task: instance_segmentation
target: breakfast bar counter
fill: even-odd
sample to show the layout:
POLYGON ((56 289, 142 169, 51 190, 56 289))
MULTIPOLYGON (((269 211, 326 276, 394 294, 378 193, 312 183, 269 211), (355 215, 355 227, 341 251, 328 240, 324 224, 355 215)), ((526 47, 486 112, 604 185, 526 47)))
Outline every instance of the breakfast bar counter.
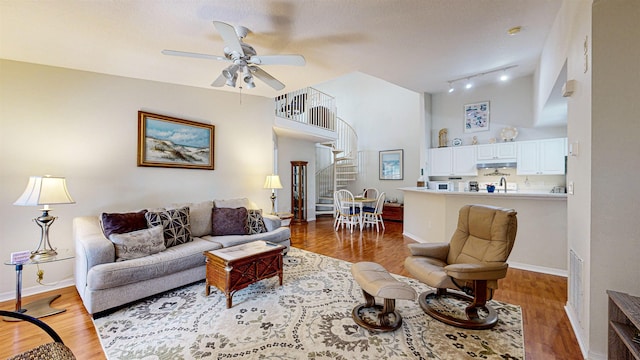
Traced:
POLYGON ((482 204, 515 209, 518 213, 518 230, 516 240, 508 262, 513 267, 565 276, 567 275, 567 194, 561 193, 523 192, 489 193, 485 190, 478 192, 455 192, 431 190, 414 187, 399 188, 404 192, 404 222, 403 235, 420 242, 448 242, 456 229, 459 209, 466 204, 482 204))

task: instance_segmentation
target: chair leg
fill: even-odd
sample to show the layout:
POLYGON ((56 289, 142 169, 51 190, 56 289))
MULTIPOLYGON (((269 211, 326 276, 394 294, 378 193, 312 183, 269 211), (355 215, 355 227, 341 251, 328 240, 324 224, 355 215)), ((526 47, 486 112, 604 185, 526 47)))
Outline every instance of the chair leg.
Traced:
POLYGON ((352 317, 357 324, 362 327, 371 331, 386 332, 397 330, 402 324, 402 318, 399 312, 395 310, 395 299, 384 299, 384 305, 377 305, 375 302, 375 297, 363 290, 362 291, 366 303, 355 306, 352 312, 352 317), (364 320, 361 314, 361 311, 366 308, 373 308, 378 314, 378 320, 379 324, 371 323, 364 320))

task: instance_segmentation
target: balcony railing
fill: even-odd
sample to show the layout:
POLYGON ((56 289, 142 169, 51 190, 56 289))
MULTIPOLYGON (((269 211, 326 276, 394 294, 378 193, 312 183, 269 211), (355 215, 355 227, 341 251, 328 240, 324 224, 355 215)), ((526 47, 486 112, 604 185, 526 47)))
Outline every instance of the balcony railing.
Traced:
POLYGON ((278 96, 275 100, 275 115, 279 117, 318 127, 332 131, 336 131, 336 113, 335 98, 316 89, 309 87, 278 96))

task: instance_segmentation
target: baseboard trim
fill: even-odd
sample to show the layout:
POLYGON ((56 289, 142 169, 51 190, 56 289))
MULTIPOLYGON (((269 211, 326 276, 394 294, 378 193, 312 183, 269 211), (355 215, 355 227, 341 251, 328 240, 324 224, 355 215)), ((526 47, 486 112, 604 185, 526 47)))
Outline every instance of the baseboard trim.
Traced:
POLYGON ((528 264, 521 263, 517 262, 507 261, 510 267, 517 268, 517 269, 530 271, 564 277, 568 277, 568 271, 566 270, 546 267, 528 264))
MULTIPOLYGON (((65 288, 71 286, 75 286, 74 278, 68 278, 59 281, 54 285, 38 285, 27 288, 22 288, 22 293, 23 303, 25 297, 50 291, 65 288)), ((6 292, 0 293, 0 301, 15 301, 16 297, 15 291, 6 292)))
POLYGON ((588 348, 586 343, 585 344, 581 335, 582 334, 581 329, 579 325, 579 320, 576 318, 574 313, 568 303, 564 307, 564 308, 570 322, 574 334, 576 338, 582 354, 583 358, 587 359, 588 348))

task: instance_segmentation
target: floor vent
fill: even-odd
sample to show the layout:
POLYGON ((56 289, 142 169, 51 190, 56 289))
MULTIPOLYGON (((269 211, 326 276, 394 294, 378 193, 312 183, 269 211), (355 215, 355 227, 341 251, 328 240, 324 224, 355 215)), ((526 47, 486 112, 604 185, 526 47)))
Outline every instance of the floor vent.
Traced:
POLYGON ((582 318, 584 302, 583 280, 584 262, 571 248, 569 259, 569 304, 574 311, 577 319, 581 322, 582 318))

